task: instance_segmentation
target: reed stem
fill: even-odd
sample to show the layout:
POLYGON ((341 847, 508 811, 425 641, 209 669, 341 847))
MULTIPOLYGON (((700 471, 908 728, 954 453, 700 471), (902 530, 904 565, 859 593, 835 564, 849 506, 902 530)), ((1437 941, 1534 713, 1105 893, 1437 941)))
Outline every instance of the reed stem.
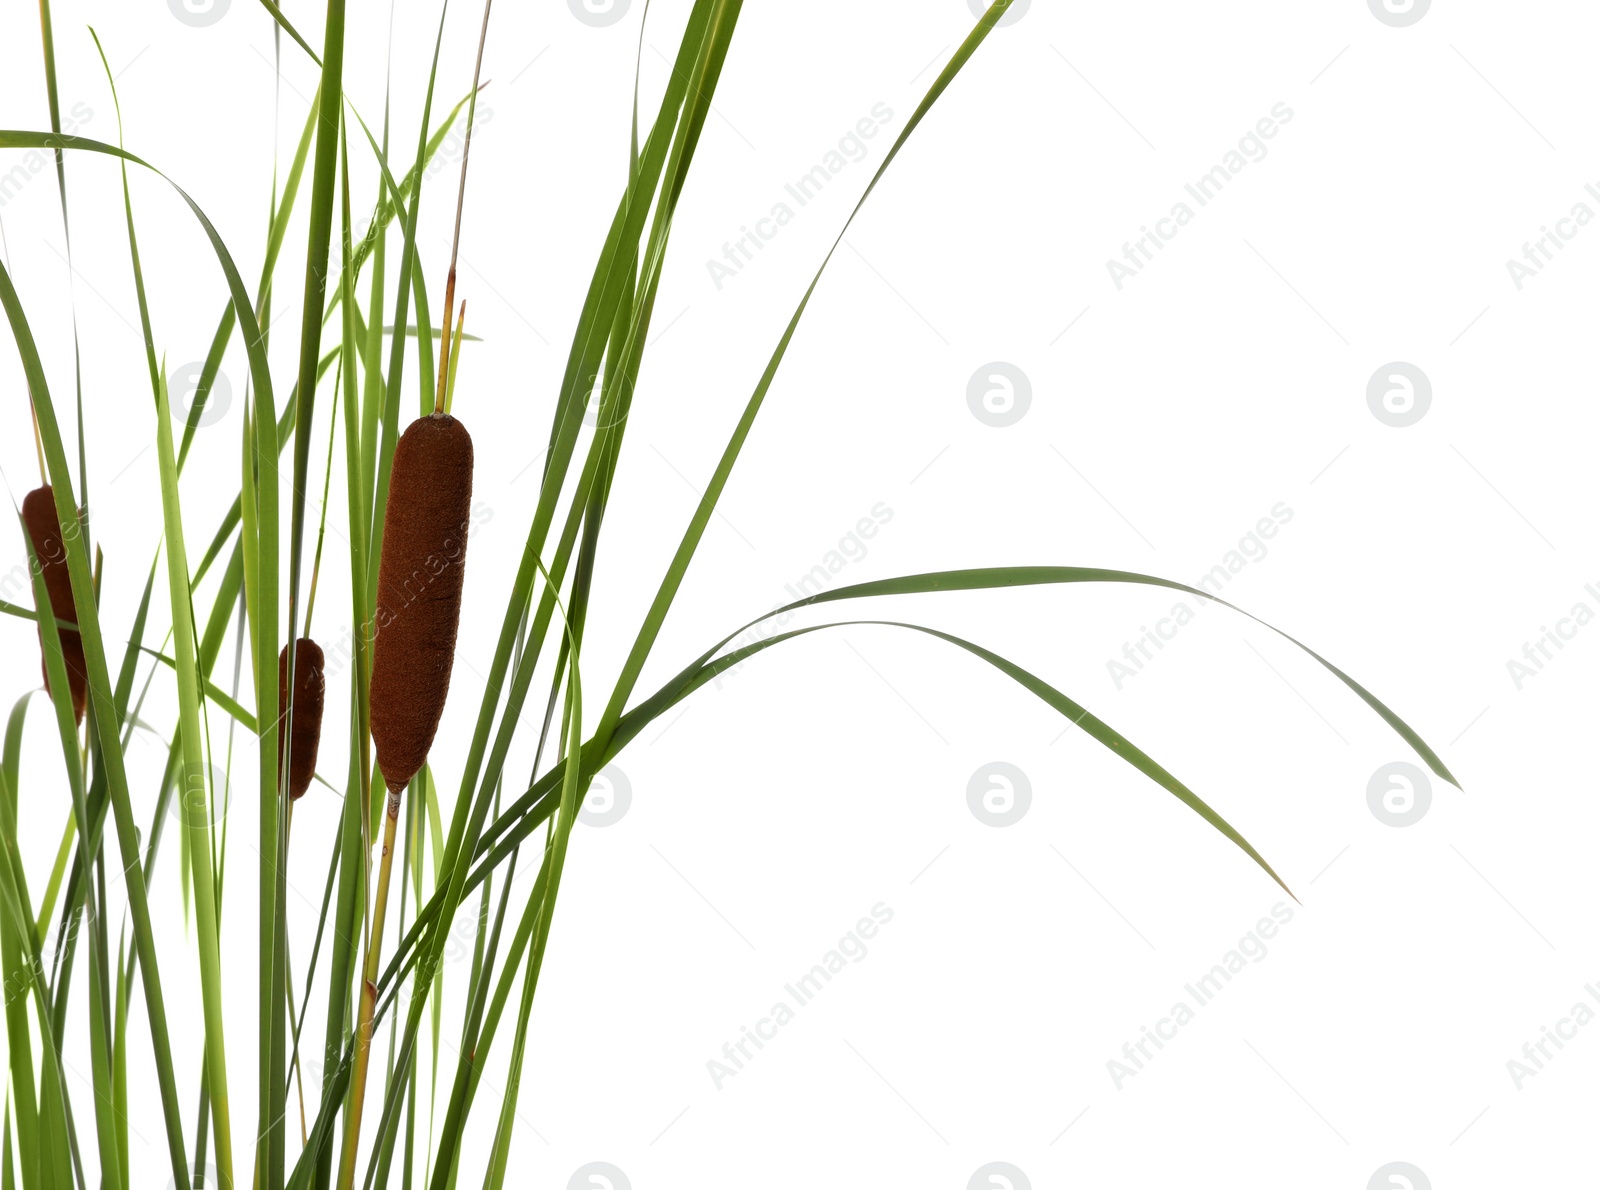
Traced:
MULTIPOLYGON (((296 1016, 292 968, 287 939, 285 945, 285 991, 291 1036, 298 1038, 300 1029, 296 1016)), ((302 1136, 302 1148, 307 1143, 307 1136, 303 1083, 303 1073, 297 1048, 293 1060, 292 1071, 296 1079, 299 1097, 299 1108, 302 1136)), ((292 824, 295 799, 291 798, 287 800, 285 828, 285 848, 286 852, 292 836, 292 824)))
POLYGON ((461 171, 450 261, 441 324, 441 350, 434 412, 435 416, 443 415, 445 409, 447 364, 450 358, 451 326, 451 315, 455 308, 454 299, 461 225, 468 165, 475 115, 476 100, 480 85, 481 69, 492 0, 485 0, 485 4, 463 146, 461 171))
POLYGON ((378 881, 375 895, 364 970, 345 1135, 341 1158, 338 1190, 350 1190, 353 1185, 367 1079, 380 964, 381 943, 398 819, 404 787, 390 786, 388 794, 378 881))

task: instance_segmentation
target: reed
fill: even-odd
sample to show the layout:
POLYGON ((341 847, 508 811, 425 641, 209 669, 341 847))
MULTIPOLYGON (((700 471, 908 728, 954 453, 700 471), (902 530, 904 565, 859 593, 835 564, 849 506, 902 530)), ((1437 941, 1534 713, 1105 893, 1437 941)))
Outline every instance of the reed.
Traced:
POLYGON ((374 896, 356 1035, 355 1066, 339 1185, 344 1190, 352 1184, 364 1102, 380 955, 402 793, 426 763, 448 696, 460 618, 471 504, 473 453, 471 438, 460 420, 438 411, 413 421, 396 445, 386 508, 384 545, 379 569, 370 697, 371 733, 387 794, 378 882, 374 896))
MULTIPOLYGON (((76 733, 58 682, 53 698, 69 797, 56 800, 68 823, 40 906, 14 858, 48 853, 19 834, 20 756, 32 661, 0 750, 0 970, 6 986, 31 990, 4 1003, 13 1095, 0 1160, 4 1187, 189 1185, 213 1161, 223 1190, 324 1190, 362 1187, 501 1188, 514 1162, 511 1129, 531 1036, 542 1024, 536 1000, 582 788, 643 732, 724 672, 802 637, 862 622, 847 617, 771 634, 748 632, 771 616, 886 596, 914 604, 938 593, 1098 583, 1207 593, 1146 574, 1058 565, 938 571, 837 587, 734 628, 651 691, 637 687, 833 252, 820 262, 728 436, 663 573, 628 576, 656 591, 641 622, 617 624, 591 608, 590 589, 635 399, 669 401, 672 391, 638 384, 673 227, 687 184, 742 12, 741 0, 688 0, 675 55, 653 104, 641 98, 637 60, 625 177, 586 292, 571 295, 577 318, 562 384, 549 398, 549 435, 504 610, 465 750, 432 756, 450 689, 461 613, 473 483, 473 439, 450 410, 465 331, 455 268, 489 6, 485 5, 471 90, 434 118, 444 7, 414 142, 343 92, 345 52, 376 43, 379 29, 346 39, 344 3, 330 0, 318 50, 280 5, 266 4, 283 52, 322 72, 288 169, 274 176, 260 272, 249 285, 210 216, 168 180, 204 235, 227 289, 180 446, 173 443, 161 354, 144 284, 129 169, 167 177, 134 152, 114 143, 61 134, 49 0, 41 0, 50 129, 0 132, 0 164, 24 151, 51 154, 67 220, 67 161, 83 155, 117 162, 157 440, 163 537, 119 661, 101 619, 89 521, 64 534, 60 518, 87 499, 95 408, 127 396, 85 389, 71 444, 9 265, 0 262, 0 301, 26 376, 48 485, 27 495, 21 516, 40 567, 36 610, 0 602, 0 614, 37 620, 46 673, 69 683, 76 733), (354 640, 334 668, 348 675, 348 771, 317 772, 330 667, 309 626, 323 561, 320 529, 304 623, 297 620, 313 443, 326 428, 327 473, 342 458, 348 557, 327 580, 347 585, 354 640), (330 856, 315 933, 289 938, 285 879, 292 808, 316 780, 343 792, 338 829, 297 843, 330 856), (195 955, 162 954, 151 919, 162 823, 179 796, 200 979, 178 999, 166 977, 191 981, 195 955), (430 304, 417 227, 436 157, 465 112, 466 133, 443 302, 430 304), (179 701, 151 830, 137 824, 126 755, 144 713, 142 684, 171 683, 179 701), (224 1029, 220 923, 255 915, 260 958, 254 1032, 224 1029), (231 764, 211 720, 226 717, 257 739, 258 814, 223 819, 210 761, 231 764), (248 364, 248 400, 240 438, 196 434, 201 413, 236 334, 248 364), (304 282, 296 367, 275 378, 267 349, 276 293, 293 292, 304 282), (588 701, 580 661, 594 633, 627 646, 615 685, 588 701), (147 1091, 129 1086, 129 1070, 153 1069, 164 1144, 130 1148, 129 1121, 147 1091), (198 491, 179 482, 190 451, 221 451, 240 479, 237 491, 198 491), (480 932, 471 964, 445 970, 456 915, 474 900, 491 929, 480 932), (284 1127, 291 1077, 314 1083, 321 1072, 295 1148, 284 1127), (248 693, 221 690, 213 671, 233 625, 248 693), (226 1058, 253 1043, 256 1102, 237 1103, 226 1058), (281 252, 298 210, 309 210, 303 275, 287 278, 281 252), (255 1107, 254 1152, 235 1170, 231 1123, 255 1107), (260 855, 259 882, 223 881, 230 848, 260 855), (150 599, 164 558, 172 647, 165 651, 150 599), (193 1017, 197 995, 205 1016, 203 1043, 168 1028, 168 1002, 193 1017), (374 186, 365 227, 352 216, 351 172, 374 186), (477 1092, 491 1060, 510 1072, 485 1112, 477 1092), (524 844, 539 832, 531 887, 512 885, 524 844), (212 534, 193 568, 184 532, 203 521, 212 534), (536 757, 525 779, 507 767, 519 743, 536 757), (487 1115, 488 1145, 468 1146, 469 1124, 487 1115), (86 1055, 87 1073, 66 1077, 60 1054, 86 1055), (386 1021, 391 1044, 374 1072, 374 1042, 386 1021), (127 905, 127 945, 105 929, 127 905), (332 392, 335 415, 313 420, 317 400, 332 392), (441 1045, 447 984, 451 997, 450 1047, 441 1045), (387 914, 393 883, 400 887, 397 928, 387 914)), ((1213 806, 1110 723, 1012 659, 933 627, 897 621, 892 626, 982 661, 1171 794, 1281 884, 1263 855, 1213 806)), ((834 249, 906 144, 1006 13, 1012 0, 995 0, 938 71, 840 230, 834 249)), ((1310 653, 1448 781, 1450 771, 1407 722, 1342 670, 1310 653)), ((474 394, 463 369, 462 407, 502 398, 474 394)))

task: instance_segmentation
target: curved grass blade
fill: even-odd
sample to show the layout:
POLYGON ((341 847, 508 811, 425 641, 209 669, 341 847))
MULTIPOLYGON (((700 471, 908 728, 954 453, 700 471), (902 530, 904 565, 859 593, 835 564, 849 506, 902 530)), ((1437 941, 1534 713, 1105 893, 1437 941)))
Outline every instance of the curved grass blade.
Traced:
MULTIPOLYGON (((87 138, 62 134, 50 134, 21 130, 0 130, 0 148, 67 149, 96 153, 131 162, 149 170, 168 184, 188 207, 202 228, 224 273, 235 315, 244 326, 247 359, 258 400, 266 404, 269 412, 275 408, 272 398, 273 389, 261 332, 239 273, 230 253, 210 219, 187 192, 163 172, 136 155, 121 148, 87 138)), ((275 463, 270 465, 271 474, 276 475, 275 463)))
MULTIPOLYGON (((1087 709, 1029 671, 977 644, 930 627, 898 621, 852 620, 794 629, 743 647, 680 676, 628 714, 624 727, 614 734, 612 741, 602 746, 591 740, 591 759, 586 763, 585 776, 590 776, 616 756, 639 731, 722 672, 779 643, 827 629, 854 626, 889 626, 923 633, 966 650, 999 670, 1062 714, 1073 724, 1182 801, 1261 867, 1284 891, 1294 894, 1262 856, 1237 830, 1168 770, 1087 709)), ((466 882, 470 891, 506 851, 553 812, 553 782, 548 774, 501 816, 508 829, 485 831, 484 844, 496 841, 466 882)))
MULTIPOLYGON (((889 626, 920 632, 960 647, 993 666, 1057 710, 1078 727, 1184 803, 1242 851, 1290 895, 1294 895, 1274 869, 1232 825, 1163 766, 1077 702, 1022 667, 981 646, 936 629, 898 621, 862 620, 837 622, 791 630, 742 647, 718 658, 693 664, 624 716, 610 739, 603 744, 591 737, 579 778, 586 781, 618 755, 644 728, 724 671, 777 644, 829 628, 852 626, 889 626)), ((561 770, 553 770, 540 778, 483 833, 481 845, 473 859, 479 861, 463 883, 465 895, 477 887, 494 867, 557 809, 556 790, 561 770)), ((414 965, 414 948, 426 924, 439 912, 437 895, 420 913, 411 933, 402 940, 378 986, 385 992, 414 965)))
POLYGON ((949 591, 982 590, 1083 582, 1147 585, 1178 591, 1226 607, 1267 628, 1304 651, 1353 691, 1420 755, 1436 775, 1460 789, 1459 782, 1420 735, 1384 703, 1344 671, 1293 636, 1249 612, 1200 588, 1145 574, 1110 569, 1050 566, 1020 566, 932 572, 842 586, 780 607, 740 628, 703 656, 702 661, 751 628, 769 618, 812 605, 858 598, 949 591))

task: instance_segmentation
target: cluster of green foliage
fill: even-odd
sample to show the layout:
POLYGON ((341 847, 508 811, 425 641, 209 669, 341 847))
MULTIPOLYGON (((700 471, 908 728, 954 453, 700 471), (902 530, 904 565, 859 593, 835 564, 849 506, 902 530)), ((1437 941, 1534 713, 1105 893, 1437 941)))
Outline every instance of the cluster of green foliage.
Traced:
MULTIPOLYGON (((81 382, 75 472, 31 328, 10 274, 0 267, 0 299, 27 377, 43 463, 65 534, 77 624, 57 622, 36 572, 34 609, 5 603, 0 611, 38 621, 71 797, 66 827, 43 898, 30 896, 17 826, 24 695, 7 721, 0 771, 0 948, 11 1067, 0 1178, 28 1190, 134 1185, 128 1131, 130 1046, 150 1046, 174 1186, 213 1164, 222 1186, 273 1190, 425 1183, 446 1190, 462 1175, 503 1186, 531 1016, 580 792, 645 727, 726 669, 793 638, 850 623, 888 623, 935 638, 988 662, 1188 805, 1277 879, 1251 844, 1184 784, 1084 707, 1010 660, 940 630, 884 620, 812 624, 729 648, 751 625, 739 626, 644 698, 635 687, 828 260, 805 291, 731 435, 598 716, 584 725, 580 664, 594 567, 676 211, 740 16, 741 0, 695 0, 655 115, 641 124, 636 81, 627 178, 582 304, 552 422, 541 482, 466 756, 449 758, 459 789, 442 798, 427 767, 405 794, 398 926, 387 958, 367 866, 385 801, 369 747, 370 634, 355 632, 344 814, 331 846, 320 926, 311 940, 287 938, 284 876, 290 830, 278 757, 279 648, 312 620, 321 531, 302 620, 307 491, 317 398, 329 401, 327 452, 343 448, 352 624, 372 624, 392 463, 408 384, 423 416, 453 377, 436 373, 435 332, 416 237, 427 165, 464 112, 469 132, 477 88, 435 123, 434 89, 444 12, 410 166, 393 169, 387 109, 376 135, 344 95, 345 0, 330 0, 320 55, 270 0, 260 0, 282 35, 319 65, 322 83, 285 176, 274 175, 271 223, 254 294, 205 212, 173 182, 208 239, 229 291, 181 438, 175 442, 165 372, 147 304, 127 168, 155 169, 125 148, 61 133, 49 0, 40 1, 52 131, 0 131, 0 149, 52 152, 66 216, 66 156, 90 152, 119 160, 156 434, 165 533, 119 659, 111 655, 98 604, 100 560, 90 539, 81 382), (260 862, 254 1140, 236 1148, 218 934, 229 840, 212 775, 206 702, 259 737, 255 795, 260 862), (180 1093, 148 891, 173 797, 201 980, 205 1058, 199 1086, 180 1093), (215 501, 185 508, 179 484, 212 383, 236 333, 248 358, 250 389, 238 452, 239 491, 194 565, 184 535, 215 501), (298 367, 285 396, 267 366, 267 332, 280 253, 310 165, 298 367), (180 709, 151 821, 136 822, 124 754, 150 682, 171 673, 180 709), (458 909, 474 904, 480 918, 453 1065, 440 1059, 442 958, 458 909), (507 785, 505 766, 537 672, 548 680, 537 761, 526 786, 507 785), (508 1068, 487 1153, 464 1153, 461 1139, 491 1054, 508 1068), (81 736, 62 666, 60 632, 81 632, 91 697, 81 736), (361 1128, 368 1044, 356 1017, 370 969, 373 1026, 388 1029, 387 1048, 361 1128), (248 646, 249 696, 236 700, 212 676, 232 626, 248 646), (62 1067, 63 1040, 82 1035, 92 1058, 92 1129, 62 1067), (351 212, 350 161, 371 156, 380 178, 369 222, 359 234, 351 212), (521 906, 509 897, 522 845, 537 831, 537 876, 521 906), (153 645, 148 610, 159 574, 173 610, 165 641, 153 645), (108 926, 107 869, 125 885, 125 927, 108 926), (326 1001, 322 1038, 302 1034, 314 991, 326 1001), (87 953, 88 992, 70 996, 80 949, 87 953), (292 442, 290 485, 278 480, 292 442), (418 1078, 425 1046, 431 1079, 418 1078)), ((1083 568, 1028 566, 915 575, 836 588, 777 611, 856 599, 1082 582, 1156 585, 1211 599, 1206 593, 1145 575, 1083 568)), ((995 0, 928 89, 862 195, 862 203, 1011 4, 995 0)), ((1360 685, 1318 657, 1448 780, 1443 764, 1412 730, 1360 685)))

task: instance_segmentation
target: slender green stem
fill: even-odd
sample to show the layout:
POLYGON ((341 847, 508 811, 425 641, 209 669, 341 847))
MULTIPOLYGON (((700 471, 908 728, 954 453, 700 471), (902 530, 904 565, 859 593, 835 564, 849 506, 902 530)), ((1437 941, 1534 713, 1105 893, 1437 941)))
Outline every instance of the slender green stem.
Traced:
POLYGON ((356 1165, 376 1003, 381 944, 399 813, 404 790, 402 786, 388 789, 379 872, 368 933, 367 949, 355 1042, 354 1063, 346 1112, 346 1126, 337 1190, 351 1190, 356 1165))

